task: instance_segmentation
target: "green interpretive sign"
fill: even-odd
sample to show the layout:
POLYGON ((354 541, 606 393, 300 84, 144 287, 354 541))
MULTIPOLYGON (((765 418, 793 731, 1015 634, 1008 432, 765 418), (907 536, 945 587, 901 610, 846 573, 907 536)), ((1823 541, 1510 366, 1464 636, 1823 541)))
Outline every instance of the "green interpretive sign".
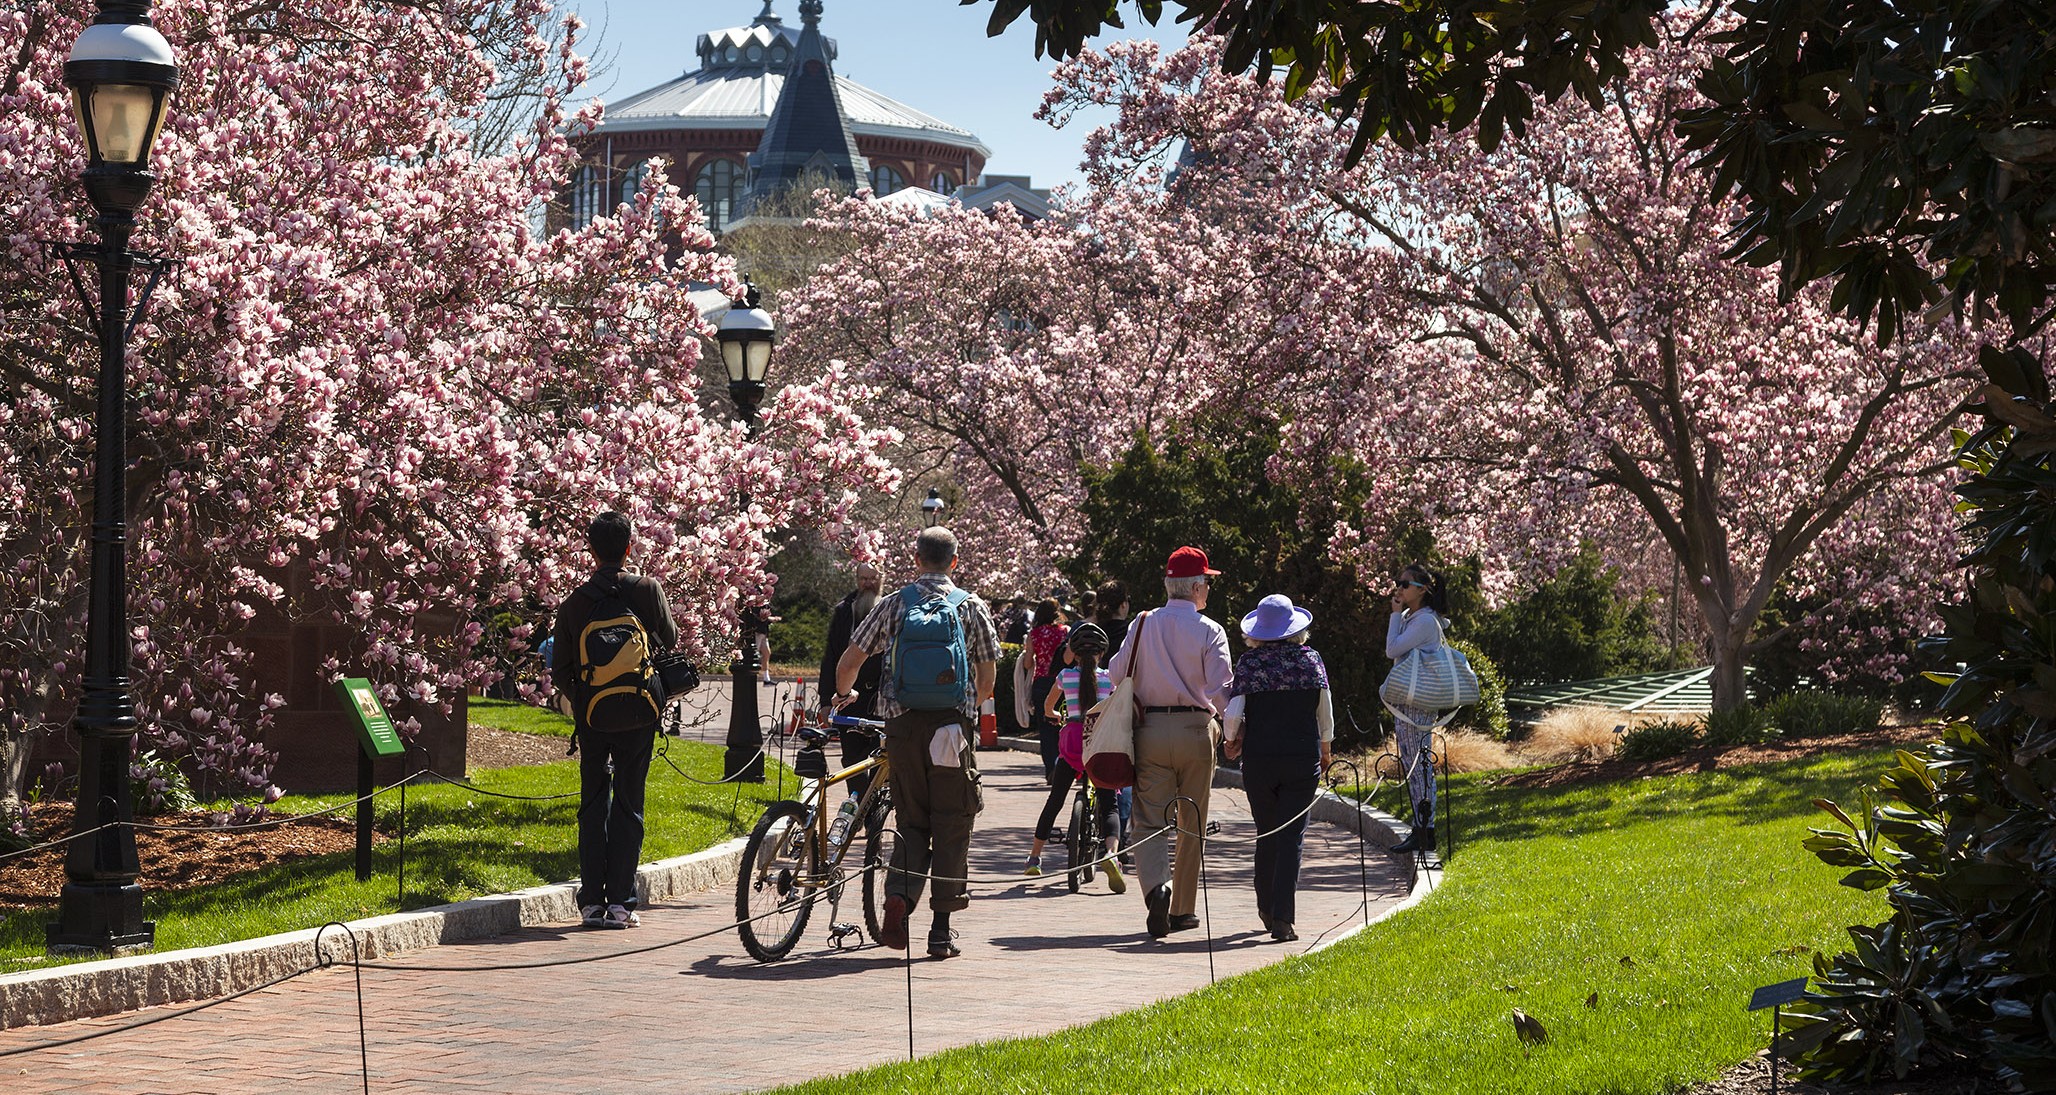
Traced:
POLYGON ((358 733, 366 755, 372 757, 398 756, 404 752, 404 746, 392 721, 381 704, 371 683, 363 678, 341 678, 336 687, 347 715, 358 733))

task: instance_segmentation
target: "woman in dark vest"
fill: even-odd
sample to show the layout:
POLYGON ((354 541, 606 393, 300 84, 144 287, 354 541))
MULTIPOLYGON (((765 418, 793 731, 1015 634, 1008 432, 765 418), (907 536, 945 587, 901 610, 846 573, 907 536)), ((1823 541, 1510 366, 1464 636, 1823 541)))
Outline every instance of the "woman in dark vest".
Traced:
POLYGON ((1248 650, 1236 662, 1224 724, 1224 750, 1231 759, 1239 757, 1253 821, 1260 835, 1254 853, 1254 883, 1260 919, 1275 941, 1294 941, 1295 899, 1307 814, 1330 756, 1333 728, 1332 705, 1324 662, 1306 642, 1313 615, 1283 595, 1270 595, 1240 622, 1248 650))

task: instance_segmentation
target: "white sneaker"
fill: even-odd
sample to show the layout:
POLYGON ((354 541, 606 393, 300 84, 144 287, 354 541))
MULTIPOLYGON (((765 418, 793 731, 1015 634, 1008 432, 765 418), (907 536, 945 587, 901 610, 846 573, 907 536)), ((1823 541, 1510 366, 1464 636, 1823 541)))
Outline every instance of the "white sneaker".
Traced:
POLYGON ((608 906, 601 926, 613 929, 623 929, 641 926, 639 916, 633 911, 621 905, 616 904, 608 906))
POLYGON ((587 927, 605 927, 607 908, 603 905, 589 905, 581 908, 580 915, 582 924, 587 927))

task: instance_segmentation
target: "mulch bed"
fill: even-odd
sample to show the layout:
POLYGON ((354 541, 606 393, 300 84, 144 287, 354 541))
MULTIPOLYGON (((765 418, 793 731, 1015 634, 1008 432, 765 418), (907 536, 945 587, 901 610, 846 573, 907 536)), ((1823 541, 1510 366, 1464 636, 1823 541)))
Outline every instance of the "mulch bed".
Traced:
MULTIPOLYGON (((217 883, 235 874, 294 859, 349 851, 355 847, 354 819, 348 815, 321 817, 286 825, 221 827, 211 825, 206 811, 141 818, 153 824, 194 827, 180 832, 140 829, 135 834, 142 875, 137 881, 145 891, 174 891, 217 883)), ((0 861, 0 907, 25 908, 54 905, 65 881, 64 860, 66 845, 0 861)), ((40 803, 29 808, 32 828, 45 841, 72 832, 72 803, 40 803)))
MULTIPOLYGON (((206 811, 138 819, 155 824, 193 826, 193 832, 136 831, 142 874, 138 881, 145 891, 174 891, 217 883, 236 874, 295 859, 350 851, 355 848, 354 811, 284 825, 213 827, 206 811)), ((64 845, 25 856, 0 860, 0 908, 31 908, 53 906, 65 881, 64 845)), ((472 726, 467 745, 468 766, 473 770, 564 761, 567 740, 472 726)), ((69 802, 36 804, 30 807, 30 824, 41 840, 54 840, 72 831, 73 806, 69 802)))
MULTIPOLYGON (((1789 1061, 1780 1061, 1777 1088, 1780 1095, 1930 1095, 1974 1095, 1994 1088, 1980 1087, 1976 1077, 1956 1076, 1911 1077, 1903 1081, 1889 1080, 1877 1083, 1851 1086, 1826 1086, 1795 1081, 1791 1077, 1793 1067, 1789 1061)), ((1716 1080, 1685 1089, 1680 1095, 1770 1095, 1771 1079, 1767 1056, 1760 1055, 1743 1062, 1725 1072, 1716 1080)))
POLYGON ((1857 733, 1780 741, 1761 745, 1697 748, 1673 757, 1644 761, 1611 758, 1594 762, 1570 762, 1506 775, 1492 780, 1496 786, 1543 788, 1590 782, 1609 782, 1664 775, 1707 771, 1803 758, 1827 752, 1865 750, 1889 745, 1910 746, 1934 739, 1938 733, 1932 725, 1914 725, 1857 733))

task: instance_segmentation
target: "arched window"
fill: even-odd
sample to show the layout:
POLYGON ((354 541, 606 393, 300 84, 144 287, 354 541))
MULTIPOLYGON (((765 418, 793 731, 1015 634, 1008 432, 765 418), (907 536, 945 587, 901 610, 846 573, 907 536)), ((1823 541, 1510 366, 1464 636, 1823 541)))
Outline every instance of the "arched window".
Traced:
POLYGON ((870 173, 871 187, 876 197, 884 197, 906 187, 906 181, 894 168, 881 164, 873 167, 870 173))
POLYGON ((695 175, 694 193, 706 215, 710 230, 717 233, 723 230, 733 217, 742 195, 743 173, 734 161, 725 159, 714 159, 703 164, 695 175))
POLYGON ((600 215, 600 205, 603 193, 603 185, 600 170, 592 165, 581 166, 573 175, 569 202, 570 224, 572 228, 582 228, 600 215))
POLYGON ((938 170, 930 180, 928 188, 938 194, 947 195, 952 194, 956 187, 948 172, 938 170))
POLYGON ((641 188, 650 171, 648 159, 636 163, 623 174, 618 200, 623 203, 633 203, 637 193, 641 188))

